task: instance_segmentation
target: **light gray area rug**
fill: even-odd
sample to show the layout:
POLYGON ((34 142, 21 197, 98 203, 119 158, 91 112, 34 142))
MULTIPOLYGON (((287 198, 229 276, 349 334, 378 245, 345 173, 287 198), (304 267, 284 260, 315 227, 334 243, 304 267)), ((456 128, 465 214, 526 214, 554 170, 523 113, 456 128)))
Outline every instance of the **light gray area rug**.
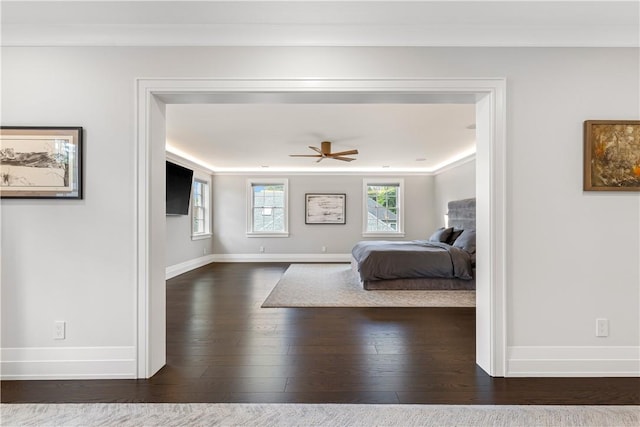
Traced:
POLYGON ((358 277, 349 264, 292 264, 285 272, 261 307, 267 307, 475 307, 475 291, 464 290, 458 291, 435 291, 383 290, 367 291, 363 289, 358 277))
POLYGON ((120 427, 139 426, 326 426, 561 426, 614 426, 619 427, 640 425, 640 407, 636 406, 472 406, 450 405, 363 405, 341 404, 1 404, 1 421, 2 426, 116 426, 120 427))

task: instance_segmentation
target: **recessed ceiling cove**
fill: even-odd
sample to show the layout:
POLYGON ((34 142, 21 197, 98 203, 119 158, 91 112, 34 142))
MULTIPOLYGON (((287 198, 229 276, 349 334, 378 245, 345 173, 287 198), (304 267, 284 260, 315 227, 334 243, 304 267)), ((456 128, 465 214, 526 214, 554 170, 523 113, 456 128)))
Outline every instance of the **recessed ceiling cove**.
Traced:
POLYGON ((390 104, 167 104, 167 145, 210 166, 215 170, 233 170, 265 168, 318 171, 325 169, 335 170, 380 169, 385 166, 385 170, 431 169, 475 148, 475 130, 469 127, 475 123, 475 104, 390 104), (310 157, 292 157, 291 154, 318 155, 309 146, 319 147, 322 141, 330 141, 332 153, 358 151, 357 161, 323 161, 310 157))

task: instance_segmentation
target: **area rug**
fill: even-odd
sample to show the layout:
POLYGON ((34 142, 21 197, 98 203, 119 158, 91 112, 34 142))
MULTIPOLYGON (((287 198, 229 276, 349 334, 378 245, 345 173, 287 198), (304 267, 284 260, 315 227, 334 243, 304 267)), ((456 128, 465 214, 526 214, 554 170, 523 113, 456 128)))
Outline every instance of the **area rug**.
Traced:
POLYGON ((157 426, 251 426, 269 427, 290 426, 338 426, 342 427, 399 426, 611 426, 619 427, 640 425, 639 406, 528 406, 400 405, 310 404, 146 404, 1 404, 0 408, 2 425, 11 426, 116 426, 120 427, 157 426))
POLYGON ((434 291, 382 290, 368 291, 363 289, 358 277, 349 264, 292 264, 286 271, 262 305, 263 308, 282 307, 475 307, 475 291, 464 290, 458 291, 434 291))

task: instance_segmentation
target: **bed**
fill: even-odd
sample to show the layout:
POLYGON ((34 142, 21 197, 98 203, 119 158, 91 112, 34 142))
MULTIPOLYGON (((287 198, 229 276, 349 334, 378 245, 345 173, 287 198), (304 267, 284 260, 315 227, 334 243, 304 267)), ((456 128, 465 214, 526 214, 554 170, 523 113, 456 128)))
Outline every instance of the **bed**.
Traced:
POLYGON ((364 289, 369 290, 471 290, 475 288, 475 198, 448 202, 448 213, 449 223, 447 228, 442 227, 434 232, 428 239, 408 241, 362 241, 357 243, 352 250, 352 266, 359 276, 364 289))

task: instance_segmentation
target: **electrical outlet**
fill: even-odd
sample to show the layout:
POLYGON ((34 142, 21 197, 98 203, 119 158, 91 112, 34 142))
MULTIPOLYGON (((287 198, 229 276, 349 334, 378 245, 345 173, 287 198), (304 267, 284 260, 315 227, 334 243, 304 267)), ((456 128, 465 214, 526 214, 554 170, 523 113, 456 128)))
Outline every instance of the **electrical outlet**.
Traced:
POLYGON ((607 337, 609 334, 609 323, 608 319, 603 318, 599 318, 597 319, 596 320, 596 336, 599 337, 607 337))
POLYGON ((208 254, 208 250, 205 246, 205 248, 203 248, 203 255, 207 255, 208 254))
POLYGON ((259 248, 259 252, 262 253, 266 252, 265 251, 265 247, 264 246, 260 246, 259 248))
POLYGON ((64 321, 55 321, 54 324, 53 339, 60 340, 61 340, 65 339, 66 331, 66 322, 64 321))
POLYGON ((321 248, 321 252, 325 253, 327 251, 327 247, 326 246, 322 246, 321 248))

